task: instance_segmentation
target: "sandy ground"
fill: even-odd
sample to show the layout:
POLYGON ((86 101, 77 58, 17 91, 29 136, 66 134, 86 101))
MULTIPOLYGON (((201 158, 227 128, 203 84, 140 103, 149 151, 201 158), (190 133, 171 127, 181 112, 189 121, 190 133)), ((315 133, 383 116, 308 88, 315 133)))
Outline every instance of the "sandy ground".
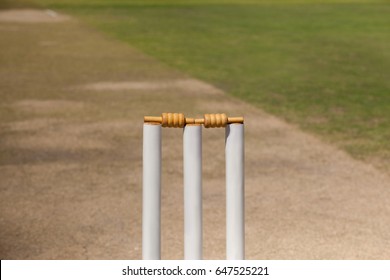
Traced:
POLYGON ((21 23, 31 24, 32 23, 48 23, 61 22, 69 20, 70 18, 69 16, 63 15, 51 10, 35 10, 28 9, 24 10, 0 10, 0 22, 21 23))
MULTIPOLYGON (((15 20, 15 11, 0 12, 0 36, 8 40, 0 40, 0 94, 2 99, 0 107, 0 255, 0 259, 141 259, 142 137, 142 115, 157 115, 164 111, 183 112, 189 116, 199 117, 206 112, 224 112, 232 116, 244 115, 246 122, 246 258, 251 259, 390 259, 390 176, 365 163, 352 159, 349 155, 250 105, 229 97, 213 86, 184 75, 121 43, 112 40, 74 20, 48 22, 35 19, 29 22, 15 20), (12 13, 14 20, 5 20, 12 13)), ((209 259, 224 259, 225 250, 224 129, 207 129, 203 131, 204 191, 204 258, 209 259)), ((182 133, 180 129, 163 129, 162 257, 166 259, 182 259, 183 253, 182 133)), ((29 11, 35 14, 47 15, 40 11, 29 11)))

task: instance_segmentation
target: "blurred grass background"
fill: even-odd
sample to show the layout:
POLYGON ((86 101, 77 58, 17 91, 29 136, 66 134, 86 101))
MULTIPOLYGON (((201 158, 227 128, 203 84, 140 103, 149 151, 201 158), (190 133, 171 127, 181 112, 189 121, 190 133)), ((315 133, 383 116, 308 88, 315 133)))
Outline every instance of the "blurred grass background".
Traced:
POLYGON ((344 149, 354 156, 374 163, 381 168, 390 169, 390 1, 348 0, 312 1, 306 0, 278 1, 264 0, 191 0, 187 1, 169 0, 116 0, 112 1, 94 0, 5 0, 0 1, 2 7, 44 7, 62 11, 83 19, 91 26, 115 38, 126 42, 170 66, 215 85, 228 93, 254 104, 265 110, 320 136, 324 139, 344 149))

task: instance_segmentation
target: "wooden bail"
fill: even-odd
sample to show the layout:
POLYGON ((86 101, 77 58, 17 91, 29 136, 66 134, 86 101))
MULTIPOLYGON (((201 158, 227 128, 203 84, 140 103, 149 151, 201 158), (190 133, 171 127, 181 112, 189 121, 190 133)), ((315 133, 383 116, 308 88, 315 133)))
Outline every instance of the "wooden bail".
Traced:
POLYGON ((197 118, 186 118, 183 113, 162 113, 161 117, 153 116, 144 116, 144 123, 158 123, 162 125, 162 127, 166 127, 181 128, 188 124, 196 124, 200 125, 203 124, 207 128, 215 128, 226 127, 227 124, 238 123, 244 123, 244 117, 227 117, 227 115, 223 113, 213 114, 205 114, 203 118, 195 119, 197 118))

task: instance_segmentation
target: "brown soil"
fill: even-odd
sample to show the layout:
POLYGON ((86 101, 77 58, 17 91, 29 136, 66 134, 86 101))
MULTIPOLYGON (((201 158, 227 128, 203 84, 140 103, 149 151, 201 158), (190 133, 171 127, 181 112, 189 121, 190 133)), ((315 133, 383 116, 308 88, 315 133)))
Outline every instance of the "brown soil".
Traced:
MULTIPOLYGON (((109 40, 72 20, 57 24, 18 25, 18 32, 0 27, 0 36, 9 40, 0 40, 0 60, 0 94, 3 100, 0 112, 0 178, 0 259, 141 259, 142 140, 142 119, 144 115, 157 115, 164 111, 183 112, 188 116, 200 116, 206 112, 224 112, 231 116, 245 115, 246 129, 246 258, 251 259, 390 259, 390 223, 390 176, 365 163, 353 159, 344 152, 259 109, 221 93, 219 89, 176 72, 124 44, 109 40), (49 48, 39 43, 46 40, 59 43, 49 48), (19 59, 19 53, 25 53, 24 59, 19 59), (53 56, 57 60, 53 68, 53 56)), ((204 258, 209 259, 224 259, 225 249, 224 129, 204 129, 203 136, 204 258)), ((180 129, 163 129, 162 258, 179 259, 183 257, 182 133, 180 129)))
POLYGON ((70 17, 65 15, 59 14, 54 11, 50 10, 38 10, 24 9, 22 10, 0 10, 0 22, 21 23, 53 23, 66 21, 70 19, 70 17))
POLYGON ((179 80, 152 81, 140 81, 104 82, 100 82, 87 85, 80 87, 87 90, 100 91, 149 91, 149 92, 153 91, 170 90, 180 91, 184 94, 187 93, 212 94, 219 94, 223 93, 221 90, 211 85, 199 80, 193 79, 183 79, 179 80))
POLYGON ((70 101, 62 100, 22 100, 14 103, 13 105, 16 110, 27 111, 31 113, 38 113, 47 114, 51 112, 71 112, 77 110, 83 109, 83 103, 79 102, 70 101))

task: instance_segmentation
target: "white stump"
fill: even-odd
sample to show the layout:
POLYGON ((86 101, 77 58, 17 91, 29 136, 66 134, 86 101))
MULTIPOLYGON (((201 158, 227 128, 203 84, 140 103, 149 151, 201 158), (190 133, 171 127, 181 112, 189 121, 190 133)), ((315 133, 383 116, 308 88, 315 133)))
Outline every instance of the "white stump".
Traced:
POLYGON ((142 237, 142 254, 144 260, 155 260, 161 258, 160 245, 161 201, 161 124, 146 124, 145 122, 143 130, 143 188, 142 237))
POLYGON ((226 258, 232 260, 240 260, 245 258, 245 247, 244 208, 244 124, 228 124, 226 128, 225 150, 226 154, 226 258))
POLYGON ((197 260, 202 259, 202 125, 188 125, 184 127, 183 136, 184 188, 184 257, 187 261, 188 259, 197 260))

